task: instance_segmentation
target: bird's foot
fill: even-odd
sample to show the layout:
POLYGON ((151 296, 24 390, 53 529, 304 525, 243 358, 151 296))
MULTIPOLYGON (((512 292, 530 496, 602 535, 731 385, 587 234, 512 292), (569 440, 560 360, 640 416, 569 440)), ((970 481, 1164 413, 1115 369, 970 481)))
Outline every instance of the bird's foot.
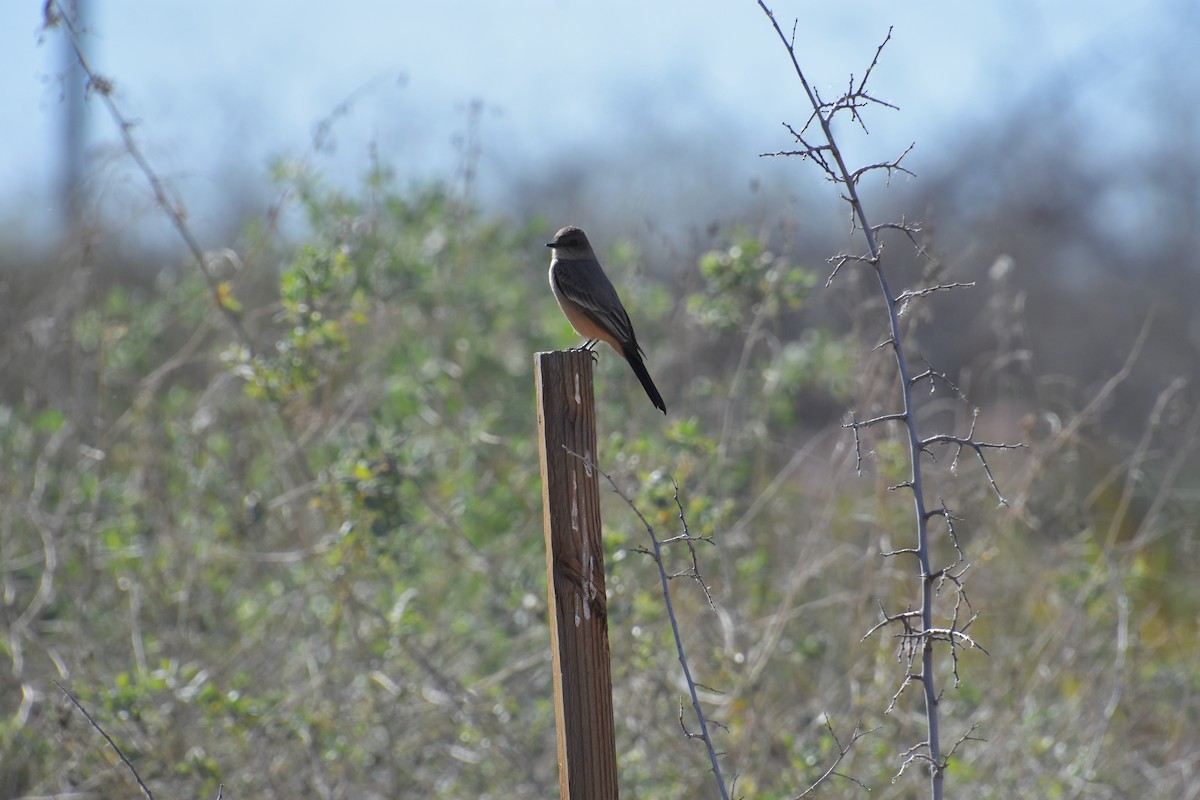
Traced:
POLYGON ((598 361, 598 356, 594 349, 593 349, 599 340, 597 339, 590 339, 578 348, 572 348, 573 351, 584 351, 590 354, 594 363, 598 361))

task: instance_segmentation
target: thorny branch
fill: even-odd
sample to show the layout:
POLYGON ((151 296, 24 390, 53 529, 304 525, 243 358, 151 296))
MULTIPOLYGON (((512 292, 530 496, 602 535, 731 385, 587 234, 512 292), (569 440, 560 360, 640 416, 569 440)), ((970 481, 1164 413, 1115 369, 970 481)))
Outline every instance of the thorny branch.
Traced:
POLYGON ((881 621, 868 631, 864 639, 886 627, 899 626, 897 659, 906 664, 905 676, 888 707, 889 712, 908 685, 918 683, 923 689, 928 737, 903 753, 901 772, 916 760, 929 766, 931 796, 936 800, 942 798, 945 766, 962 739, 945 753, 940 744, 938 705, 941 696, 936 687, 933 666, 934 643, 948 645, 958 685, 958 649, 984 649, 966 632, 976 616, 962 622, 960 617, 970 606, 962 581, 970 565, 965 563, 954 524, 956 520, 940 497, 938 509, 927 509, 923 481, 922 453, 935 456, 931 448, 939 444, 956 448, 950 467, 953 472, 964 447, 974 451, 998 500, 1006 506, 985 454, 987 450, 1013 449, 1020 446, 975 440, 975 413, 967 436, 918 434, 913 387, 927 379, 933 392, 939 379, 961 398, 962 392, 942 374, 927 365, 922 373, 912 374, 899 320, 911 301, 939 292, 970 286, 963 283, 943 283, 894 295, 882 265, 882 245, 877 236, 884 230, 901 230, 922 257, 929 257, 916 238, 917 227, 904 222, 872 226, 858 192, 862 177, 883 170, 888 181, 895 173, 911 174, 901 163, 912 149, 912 144, 896 159, 852 170, 848 169, 832 132, 833 119, 844 110, 866 132, 861 110, 872 105, 896 108, 867 92, 867 83, 891 37, 890 27, 860 80, 851 76, 844 94, 831 101, 823 99, 808 80, 797 58, 794 24, 789 38, 764 0, 756 0, 782 42, 812 110, 801 129, 784 124, 800 148, 762 155, 767 156, 793 155, 812 159, 828 180, 842 187, 842 197, 850 207, 852 226, 862 231, 869 252, 862 255, 841 254, 830 260, 835 266, 827 281, 828 287, 845 264, 860 264, 873 269, 888 313, 888 336, 876 349, 890 348, 895 360, 903 408, 859 421, 852 409, 845 427, 853 432, 856 457, 855 471, 862 473, 862 430, 886 423, 902 423, 907 438, 910 476, 891 488, 910 490, 914 501, 916 546, 890 551, 885 556, 910 555, 916 556, 921 598, 920 606, 889 615, 880 603, 881 621), (931 568, 929 521, 936 517, 944 518, 957 558, 954 564, 935 570, 931 568), (949 626, 933 625, 933 600, 948 583, 955 588, 949 626))
POLYGON ((960 401, 966 402, 966 396, 958 386, 948 378, 945 372, 939 372, 933 369, 927 360, 921 359, 925 364, 927 370, 911 377, 911 383, 914 385, 922 381, 929 380, 930 394, 934 393, 936 389, 935 379, 939 380, 947 387, 952 390, 960 401))
POLYGON ((948 434, 935 434, 920 440, 919 445, 921 451, 932 454, 929 449, 930 445, 940 443, 956 445, 956 452, 950 466, 951 473, 957 472, 958 461, 964 448, 972 449, 981 463, 990 485, 1000 504, 1007 507, 1008 502, 1001 493, 984 453, 985 449, 1002 450, 1018 449, 1026 447, 1023 443, 997 443, 978 441, 974 437, 979 411, 974 409, 970 430, 965 438, 948 434))
POLYGON ((956 283, 940 284, 923 288, 916 290, 910 290, 902 292, 895 300, 900 305, 899 314, 904 315, 907 311, 908 305, 911 300, 928 296, 937 292, 943 291, 947 291, 960 288, 971 288, 977 285, 973 282, 958 282, 956 283))
POLYGON ((567 449, 569 454, 582 460, 604 477, 616 495, 622 499, 643 525, 651 542, 651 548, 637 548, 637 552, 645 553, 653 559, 658 569, 664 602, 685 681, 688 688, 693 711, 699 726, 699 734, 688 730, 680 714, 680 725, 686 737, 704 741, 713 775, 723 800, 729 800, 729 794, 721 770, 718 753, 711 737, 711 726, 718 725, 707 718, 700 703, 698 689, 701 685, 694 680, 683 646, 681 634, 670 591, 670 581, 676 577, 690 577, 700 585, 710 606, 716 608, 710 592, 699 570, 695 547, 696 542, 712 543, 711 537, 693 536, 689 533, 684 511, 679 496, 679 486, 673 479, 674 497, 684 533, 666 540, 660 540, 651 525, 628 495, 623 491, 610 474, 601 469, 588 457, 567 449), (679 573, 669 574, 664 563, 663 549, 666 544, 686 542, 693 566, 679 573))
MULTIPOLYGON (((87 91, 96 93, 101 99, 120 135, 125 149, 148 183, 157 205, 168 217, 203 275, 214 305, 233 331, 238 342, 251 354, 258 352, 253 340, 246 328, 235 300, 230 296, 228 284, 219 280, 212 266, 223 259, 238 266, 237 256, 227 249, 217 253, 206 253, 190 228, 182 201, 172 196, 166 184, 146 158, 132 133, 134 126, 125 116, 113 98, 113 83, 94 69, 81 47, 80 33, 58 0, 46 0, 43 9, 43 26, 47 31, 62 27, 65 32, 77 61, 87 78, 87 91)), ((303 453, 298 436, 279 404, 273 402, 272 407, 287 436, 290 457, 300 473, 303 482, 312 483, 315 477, 303 453)))
POLYGON ((800 800, 811 795, 814 791, 830 778, 836 776, 850 781, 864 789, 869 790, 862 782, 855 778, 837 771, 839 765, 858 740, 875 732, 877 729, 862 730, 860 726, 856 725, 849 740, 844 745, 834 730, 831 719, 826 714, 825 719, 826 727, 838 750, 838 755, 824 773, 804 791, 797 795, 793 800, 800 800))
POLYGON ((92 726, 105 740, 132 775, 141 791, 149 800, 153 800, 153 794, 143 781, 136 769, 113 739, 109 735, 97 722, 82 704, 62 683, 55 681, 56 685, 70 701, 84 716, 92 726))
POLYGON ((43 9, 43 24, 46 29, 63 28, 80 67, 87 78, 87 91, 98 95, 120 133, 125 149, 146 179, 154 196, 156 204, 165 211, 196 262, 207 284, 214 303, 234 330, 242 343, 250 347, 251 339, 244 327, 239 313, 227 298, 227 292, 209 265, 218 258, 205 253, 186 222, 186 212, 178 199, 169 196, 167 187, 142 152, 132 133, 133 125, 123 114, 113 98, 113 83, 95 71, 82 49, 79 33, 70 14, 66 13, 58 0, 47 0, 43 9))

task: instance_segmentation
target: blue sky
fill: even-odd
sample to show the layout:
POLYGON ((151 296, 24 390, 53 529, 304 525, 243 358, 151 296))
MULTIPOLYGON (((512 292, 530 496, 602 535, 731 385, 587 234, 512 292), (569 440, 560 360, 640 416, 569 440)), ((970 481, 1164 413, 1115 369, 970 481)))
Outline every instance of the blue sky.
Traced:
MULTIPOLYGON (((310 144, 313 125, 359 88, 369 85, 334 129, 335 150, 318 163, 331 179, 350 185, 365 171, 371 142, 403 177, 449 175, 458 161, 454 138, 463 131, 469 102, 482 100, 480 182, 483 200, 502 206, 509 188, 570 157, 582 173, 621 183, 636 203, 660 203, 664 173, 640 167, 678 154, 681 166, 669 177, 688 192, 689 146, 718 144, 724 171, 748 178, 801 172, 756 158, 759 152, 788 146, 780 121, 803 122, 802 99, 783 50, 759 7, 752 0, 583 3, 564 0, 333 3, 217 0, 186 4, 147 0, 90 0, 87 45, 96 68, 115 82, 117 97, 153 164, 174 182, 200 228, 219 217, 231 180, 258 181, 273 156, 301 154, 310 144)), ((1054 81, 1069 82, 1071 102, 1085 103, 1099 126, 1133 131, 1136 104, 1124 84, 1158 48, 1195 49, 1197 15, 1186 0, 1127 2, 882 2, 778 2, 771 4, 781 21, 803 15, 796 37, 803 65, 815 83, 830 95, 867 64, 890 24, 896 27, 872 85, 874 93, 901 108, 869 117, 871 136, 855 139, 853 156, 877 160, 918 142, 908 164, 918 171, 943 145, 989 119, 991 114, 1054 81)), ((0 156, 0 223, 48 231, 56 221, 62 44, 56 32, 39 36, 41 0, 8 0, 0 10, 0 100, 10 121, 0 156)), ((147 195, 121 158, 113 125, 92 100, 93 188, 106 206, 149 205, 147 195)))

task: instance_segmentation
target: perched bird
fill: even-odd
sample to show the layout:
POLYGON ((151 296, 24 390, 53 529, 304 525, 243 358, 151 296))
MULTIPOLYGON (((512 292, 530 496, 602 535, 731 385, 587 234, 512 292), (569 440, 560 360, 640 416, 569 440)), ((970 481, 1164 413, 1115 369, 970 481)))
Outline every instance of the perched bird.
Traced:
POLYGON ((549 273, 549 283, 562 310, 575 331, 587 339, 584 348, 590 349, 597 341, 604 341, 627 360, 655 407, 666 414, 666 407, 642 360, 644 353, 638 344, 630 319, 615 289, 601 267, 583 230, 572 225, 560 229, 546 246, 553 250, 549 273))

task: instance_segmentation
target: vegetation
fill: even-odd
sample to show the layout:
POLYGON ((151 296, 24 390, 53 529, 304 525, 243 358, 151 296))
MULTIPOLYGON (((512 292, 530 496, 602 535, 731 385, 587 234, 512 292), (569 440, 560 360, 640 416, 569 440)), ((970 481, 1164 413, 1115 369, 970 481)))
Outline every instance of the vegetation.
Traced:
MULTIPOLYGON (((225 797, 555 797, 557 789, 539 480, 534 443, 532 353, 576 342, 547 290, 543 241, 562 220, 496 218, 443 185, 402 186, 378 166, 353 196, 326 189, 308 170, 276 171, 308 221, 303 243, 282 242, 268 226, 249 226, 233 257, 209 262, 214 284, 193 264, 152 284, 106 274, 92 263, 7 278, 0 363, 6 365, 0 428, 0 796, 132 796, 133 778, 55 683, 77 696, 159 796, 225 797)), ((891 488, 907 478, 902 437, 882 426, 863 433, 863 477, 845 410, 869 417, 895 407, 881 314, 849 264, 833 288, 821 288, 829 267, 776 231, 728 225, 670 276, 639 241, 601 243, 672 413, 664 423, 616 356, 601 350, 598 374, 600 460, 661 534, 679 529, 673 479, 692 534, 713 537, 698 553, 717 611, 693 583, 673 584, 686 648, 737 797, 792 798, 824 774, 855 730, 871 731, 846 752, 823 796, 914 797, 912 774, 895 777, 925 722, 915 689, 897 695, 907 670, 891 631, 864 638, 881 613, 912 603, 912 570, 879 554, 908 545, 911 509, 891 488)), ((1038 368, 1048 316, 1030 316, 1030 278, 1015 275, 999 243, 975 269, 976 295, 917 298, 903 319, 907 332, 970 399, 935 381, 921 419, 961 433, 978 417, 989 438, 1027 441, 1029 452, 988 456, 1010 508, 1001 509, 976 461, 925 463, 934 491, 959 518, 977 649, 938 661, 943 744, 959 742, 946 784, 971 797, 1196 797, 1200 596, 1194 586, 1200 412, 1177 364, 1141 371, 1157 341, 1186 342, 1186 322, 1107 345, 1120 353, 1077 381, 1038 368)), ((610 628, 621 788, 626 797, 693 798, 712 794, 703 748, 680 733, 682 686, 653 564, 635 550, 644 543, 636 516, 613 496, 605 509, 610 628)), ((1018 264, 1053 256, 1050 232, 1005 242, 1018 264)), ((944 536, 933 543, 944 563, 952 545, 944 536)), ((1179 264, 1196 252, 1180 242, 1179 264)))
MULTIPOLYGON (((5 606, 1 794, 129 794, 130 781, 87 723, 59 700, 58 679, 90 708, 154 788, 166 794, 214 797, 220 782, 232 796, 545 796, 553 793, 555 773, 530 365, 533 351, 573 340, 545 291, 538 239, 550 225, 481 218, 436 186, 398 191, 377 175, 359 199, 305 187, 310 240, 286 251, 251 241, 243 270, 223 277, 253 341, 236 341, 195 273, 163 287, 100 286, 63 324, 72 355, 56 365, 70 391, 55 397, 36 385, 2 412, 5 606), (277 289, 255 296, 273 271, 277 289)), ((814 276, 745 236, 698 260, 712 284, 689 299, 686 311, 663 312, 668 290, 645 276, 629 295, 655 367, 682 410, 661 426, 615 358, 601 357, 601 454, 660 530, 677 525, 668 476, 677 478, 693 532, 713 536, 718 546, 700 551, 720 609, 711 614, 698 591, 679 584, 686 642, 722 732, 718 741, 746 796, 789 796, 821 774, 834 746, 823 725, 876 727, 840 769, 889 797, 896 747, 918 722, 907 698, 883 715, 900 678, 893 641, 860 639, 884 604, 904 602, 906 578, 877 555, 903 527, 905 510, 886 491, 903 470, 896 444, 880 439, 871 458, 877 480, 855 480, 849 437, 834 424, 806 432, 802 397, 867 408, 885 398, 863 343, 833 329, 790 334, 814 276)), ((1144 476, 1150 459, 1117 461, 1103 482, 1061 468, 1083 460, 1086 437, 1036 436, 1030 459, 999 465, 999 480, 1025 492, 1015 513, 995 514, 980 475, 942 476, 972 528, 962 545, 976 568, 971 601, 982 614, 974 632, 992 655, 966 654, 944 699, 947 725, 989 739, 951 764, 953 782, 1000 797, 1019 779, 1049 797, 1073 793, 1082 779, 1120 793, 1184 752, 1195 717, 1196 601, 1180 565, 1194 540, 1185 511, 1144 476), (1039 468, 1033 487, 1018 477, 1039 468)), ((637 521, 618 502, 606 510, 621 780, 629 796, 689 797, 706 792, 701 754, 678 733, 679 684, 651 566, 639 555, 637 521)), ((1149 430, 1183 411, 1176 391, 1149 430)))

